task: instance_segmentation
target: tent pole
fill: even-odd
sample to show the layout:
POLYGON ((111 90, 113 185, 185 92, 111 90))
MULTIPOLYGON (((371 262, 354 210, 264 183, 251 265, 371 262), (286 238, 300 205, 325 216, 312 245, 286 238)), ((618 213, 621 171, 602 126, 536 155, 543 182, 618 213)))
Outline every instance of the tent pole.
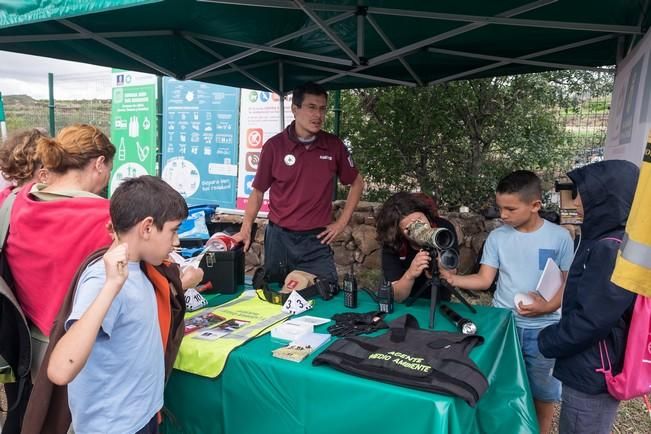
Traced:
POLYGON ((157 128, 156 133, 156 169, 157 171, 156 176, 162 176, 162 146, 163 125, 162 121, 163 117, 163 78, 161 75, 157 75, 156 88, 156 124, 157 128))
POLYGON ((284 67, 283 62, 284 61, 280 60, 278 66, 278 71, 279 77, 278 82, 279 82, 280 118, 280 127, 281 131, 285 129, 285 124, 284 101, 285 94, 284 83, 284 67))
POLYGON ((362 6, 358 6, 356 13, 357 25, 357 55, 360 60, 360 63, 364 64, 366 62, 364 58, 365 54, 365 21, 367 13, 367 7, 362 6))
POLYGON ((625 41, 623 36, 619 36, 617 41, 616 52, 616 66, 617 64, 618 66, 625 56, 625 41))
POLYGON ((0 142, 6 140, 7 136, 7 132, 5 118, 5 114, 3 102, 2 98, 2 94, 0 91, 0 142))
POLYGON ((340 106, 341 100, 341 90, 336 90, 334 94, 334 106, 333 110, 334 114, 334 131, 333 131, 336 136, 340 136, 340 130, 341 110, 340 106))
MULTIPOLYGON (((333 110, 334 114, 334 133, 338 138, 340 134, 340 124, 341 110, 340 106, 341 100, 341 90, 336 90, 334 94, 334 106, 333 110)), ((333 190, 333 201, 337 199, 338 191, 338 186, 336 173, 334 177, 333 190)))
POLYGON ((54 80, 53 73, 48 73, 49 102, 48 108, 49 110, 49 132, 51 137, 54 137, 56 132, 55 123, 55 113, 54 90, 54 80))

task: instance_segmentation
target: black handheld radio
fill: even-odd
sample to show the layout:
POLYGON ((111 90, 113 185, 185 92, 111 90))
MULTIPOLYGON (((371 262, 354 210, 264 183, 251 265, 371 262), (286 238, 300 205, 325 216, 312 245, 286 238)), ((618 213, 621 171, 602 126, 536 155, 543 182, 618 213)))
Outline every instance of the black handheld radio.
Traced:
POLYGON ((354 273, 353 266, 351 265, 350 273, 346 273, 344 277, 343 283, 344 301, 344 306, 348 308, 357 308, 357 297, 358 291, 357 282, 354 273))
POLYGON ((394 296, 392 287, 391 283, 385 279, 383 283, 378 290, 377 297, 378 304, 380 312, 389 313, 393 313, 394 296))

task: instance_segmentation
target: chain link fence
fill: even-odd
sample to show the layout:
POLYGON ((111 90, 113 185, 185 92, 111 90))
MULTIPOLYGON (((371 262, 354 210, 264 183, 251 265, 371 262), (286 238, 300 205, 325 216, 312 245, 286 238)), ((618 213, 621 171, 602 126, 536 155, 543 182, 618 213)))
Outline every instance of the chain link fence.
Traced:
MULTIPOLYGON (((585 89, 577 88, 572 96, 575 103, 569 108, 559 108, 557 115, 558 122, 563 124, 567 133, 562 152, 570 157, 564 159, 564 163, 556 168, 555 172, 560 175, 573 168, 603 159, 607 124, 609 114, 613 75, 603 71, 594 81, 602 84, 595 87, 587 85, 585 89)), ((73 123, 88 123, 96 126, 106 133, 110 133, 111 99, 111 72, 104 73, 54 75, 54 107, 55 131, 73 123)), ((4 95, 8 133, 24 129, 38 127, 49 129, 49 102, 45 100, 37 100, 25 95, 4 95)))
POLYGON ((614 80, 614 74, 606 72, 600 72, 595 80, 601 84, 595 88, 587 88, 574 95, 575 104, 570 108, 563 109, 559 113, 559 120, 564 123, 568 142, 572 151, 573 159, 567 162, 567 166, 558 169, 567 169, 581 166, 603 160, 608 120, 614 80))
MULTIPOLYGON (((87 74, 63 74, 54 76, 54 128, 55 132, 68 125, 79 123, 86 123, 96 126, 108 134, 110 127, 111 103, 111 72, 87 74)), ((8 134, 25 129, 36 128, 43 128, 50 131, 50 112, 49 101, 45 99, 34 99, 26 95, 3 95, 8 134)))
POLYGON ((48 100, 35 100, 28 96, 24 95, 3 95, 4 106, 6 117, 7 130, 9 134, 22 130, 36 127, 48 129, 49 125, 48 114, 48 100))
POLYGON ((55 128, 57 132, 62 128, 68 125, 81 123, 90 124, 97 127, 109 136, 110 130, 111 102, 111 72, 106 73, 78 74, 55 75, 54 79, 55 115, 55 128), (58 95, 65 95, 65 99, 59 97, 58 95))

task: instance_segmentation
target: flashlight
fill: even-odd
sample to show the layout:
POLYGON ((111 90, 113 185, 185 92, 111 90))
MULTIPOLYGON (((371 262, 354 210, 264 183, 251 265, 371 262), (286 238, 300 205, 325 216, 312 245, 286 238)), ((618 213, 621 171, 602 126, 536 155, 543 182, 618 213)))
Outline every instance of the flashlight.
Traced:
POLYGON ((477 332, 477 327, 472 321, 461 316, 455 311, 446 305, 442 305, 440 309, 443 314, 453 323, 462 334, 467 335, 475 335, 477 332))

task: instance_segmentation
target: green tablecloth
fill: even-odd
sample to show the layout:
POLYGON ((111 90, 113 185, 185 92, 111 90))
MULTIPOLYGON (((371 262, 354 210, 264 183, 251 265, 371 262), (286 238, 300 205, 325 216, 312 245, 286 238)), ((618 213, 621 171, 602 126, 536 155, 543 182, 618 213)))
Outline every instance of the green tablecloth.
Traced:
MULTIPOLYGON (((162 433, 211 434, 350 434, 371 433, 375 434, 464 433, 537 433, 538 429, 524 364, 519 348, 512 314, 507 310, 478 306, 478 314, 473 314, 461 305, 454 305, 457 311, 475 322, 485 342, 469 354, 488 379, 489 388, 474 409, 458 398, 415 390, 349 375, 325 366, 314 367, 310 364, 316 354, 299 363, 273 358, 270 351, 283 345, 272 341, 269 333, 257 338, 232 352, 220 377, 211 379, 174 370, 166 389, 165 404, 171 414, 162 427, 162 433)), ((420 300, 410 307, 396 304, 395 312, 386 318, 391 320, 408 312, 417 317, 422 328, 428 325, 428 300, 420 300)), ((343 296, 329 301, 317 300, 315 307, 308 314, 328 318, 347 309, 343 307, 343 296)), ((366 294, 360 292, 358 312, 374 311, 377 307, 366 294)), ((455 331, 454 326, 439 312, 436 317, 435 330, 455 331)), ((222 303, 233 297, 217 296, 210 304, 222 303)), ((329 323, 318 327, 316 331, 325 333, 329 323)))

